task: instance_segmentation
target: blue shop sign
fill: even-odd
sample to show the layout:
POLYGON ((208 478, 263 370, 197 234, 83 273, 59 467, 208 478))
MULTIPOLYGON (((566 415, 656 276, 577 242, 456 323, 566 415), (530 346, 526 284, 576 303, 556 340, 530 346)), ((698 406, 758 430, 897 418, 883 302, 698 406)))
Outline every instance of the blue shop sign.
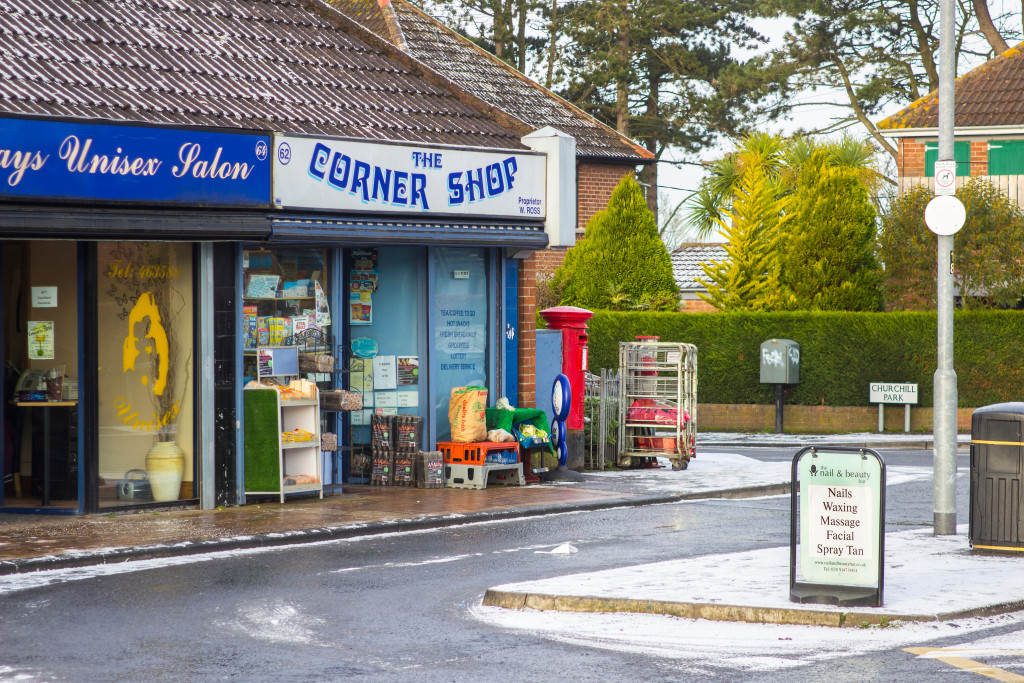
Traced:
POLYGON ((269 205, 270 181, 269 136, 265 135, 19 119, 0 119, 0 197, 75 199, 124 202, 171 202, 200 205, 265 207, 269 205))

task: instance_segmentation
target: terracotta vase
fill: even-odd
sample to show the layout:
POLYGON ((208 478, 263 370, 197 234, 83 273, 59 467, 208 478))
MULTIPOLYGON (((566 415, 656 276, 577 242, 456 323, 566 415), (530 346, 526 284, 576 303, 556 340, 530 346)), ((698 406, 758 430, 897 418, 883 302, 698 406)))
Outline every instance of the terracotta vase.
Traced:
POLYGON ((151 486, 154 501, 161 502, 178 500, 180 496, 180 490, 184 469, 184 452, 172 441, 162 441, 156 443, 148 452, 146 456, 146 473, 151 486))

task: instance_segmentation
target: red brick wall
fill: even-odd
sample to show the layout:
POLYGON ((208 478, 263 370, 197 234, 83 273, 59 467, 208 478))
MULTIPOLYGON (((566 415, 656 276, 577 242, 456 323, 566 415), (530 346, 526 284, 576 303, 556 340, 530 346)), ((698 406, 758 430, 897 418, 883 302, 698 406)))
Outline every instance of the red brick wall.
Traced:
POLYGON ((925 177, 925 144, 923 140, 907 138, 901 138, 899 142, 897 165, 899 177, 925 177))
POLYGON ((518 394, 516 408, 534 407, 536 372, 535 366, 536 344, 536 284, 537 262, 543 252, 535 252, 532 257, 519 261, 518 286, 518 331, 519 335, 518 348, 518 394))
POLYGON ((550 276, 561 266, 568 249, 558 249, 548 249, 543 251, 535 252, 531 259, 535 264, 537 275, 550 276))
POLYGON ((970 176, 984 176, 988 175, 988 140, 971 141, 970 150, 970 176))
POLYGON ((704 313, 716 313, 720 311, 710 304, 701 299, 685 299, 680 302, 679 310, 683 312, 704 313))
POLYGON ((633 173, 636 167, 630 165, 620 165, 585 163, 580 163, 577 170, 578 195, 577 202, 577 232, 582 233, 591 217, 599 211, 606 208, 612 192, 625 175, 633 173))
MULTIPOLYGON (((899 177, 925 177, 925 142, 920 139, 903 138, 899 141, 898 158, 899 177)), ((988 174, 988 140, 972 140, 970 144, 970 176, 983 176, 988 174)))
MULTIPOLYGON (((878 406, 851 406, 847 407, 821 406, 783 405, 783 425, 786 432, 806 432, 877 432, 878 422, 878 406)), ((699 431, 717 431, 721 430, 747 432, 773 431, 775 424, 775 405, 754 405, 698 404, 697 413, 698 445, 700 441, 699 431)), ((911 431, 933 431, 933 408, 911 407, 911 431)), ((886 431, 902 432, 904 427, 904 407, 892 405, 884 408, 884 425, 886 431)), ((973 408, 963 408, 957 410, 957 428, 959 432, 970 432, 973 408)))

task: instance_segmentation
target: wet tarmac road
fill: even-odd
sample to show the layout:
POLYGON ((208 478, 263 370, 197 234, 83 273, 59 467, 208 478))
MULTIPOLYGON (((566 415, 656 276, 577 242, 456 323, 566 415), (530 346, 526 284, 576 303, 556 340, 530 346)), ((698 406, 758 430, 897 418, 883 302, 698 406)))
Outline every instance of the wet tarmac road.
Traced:
MULTIPOLYGON (((0 678, 7 680, 215 680, 235 678, 263 681, 361 680, 472 681, 496 680, 557 681, 569 675, 577 681, 688 680, 690 671, 670 659, 570 644, 521 630, 499 629, 475 619, 472 609, 488 587, 503 583, 690 556, 702 556, 789 543, 789 497, 748 500, 711 500, 564 514, 335 541, 272 550, 244 551, 50 572, 0 578, 0 678), (550 552, 567 543, 578 550, 565 555, 550 552)), ((928 482, 892 487, 888 519, 891 525, 914 525, 931 521, 931 490, 928 482)), ((745 680, 749 678, 725 663, 710 661, 700 668, 702 680, 745 680)), ((864 671, 886 666, 884 658, 867 666, 844 663, 836 680, 863 680, 864 671)), ((910 657, 899 650, 888 654, 891 664, 906 663, 910 657)), ((822 680, 823 670, 810 667, 807 680, 822 680)))

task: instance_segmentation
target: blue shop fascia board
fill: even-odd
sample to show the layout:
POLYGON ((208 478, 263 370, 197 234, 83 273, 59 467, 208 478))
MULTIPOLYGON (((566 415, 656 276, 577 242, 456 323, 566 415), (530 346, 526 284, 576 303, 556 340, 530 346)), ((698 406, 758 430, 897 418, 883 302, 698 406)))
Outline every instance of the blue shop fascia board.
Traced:
POLYGON ((0 198, 30 200, 37 199, 111 203, 192 205, 197 207, 269 209, 271 184, 270 134, 118 124, 0 117, 0 198))

